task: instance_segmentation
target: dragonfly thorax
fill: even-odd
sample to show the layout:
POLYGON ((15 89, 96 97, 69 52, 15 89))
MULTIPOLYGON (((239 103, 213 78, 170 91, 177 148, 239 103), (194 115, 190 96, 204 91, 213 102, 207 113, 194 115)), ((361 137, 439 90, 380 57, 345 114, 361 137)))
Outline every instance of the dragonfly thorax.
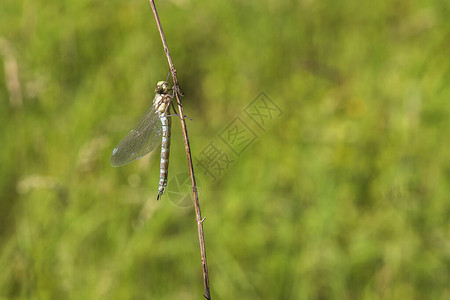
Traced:
POLYGON ((156 112, 160 115, 166 115, 170 106, 170 103, 172 99, 172 95, 170 94, 156 94, 154 99, 153 102, 153 106, 156 112))
POLYGON ((169 106, 172 99, 172 90, 168 82, 164 81, 158 81, 155 90, 156 94, 154 99, 153 102, 153 106, 156 112, 160 115, 166 115, 168 112, 169 106))

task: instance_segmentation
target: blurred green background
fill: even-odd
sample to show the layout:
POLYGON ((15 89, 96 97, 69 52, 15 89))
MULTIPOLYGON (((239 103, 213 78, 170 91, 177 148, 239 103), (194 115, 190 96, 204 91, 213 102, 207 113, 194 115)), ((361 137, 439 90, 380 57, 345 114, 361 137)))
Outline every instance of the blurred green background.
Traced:
MULTIPOLYGON (((212 299, 450 299, 450 20, 449 1, 273 1, 157 1, 160 17, 184 94, 184 112, 194 120, 188 122, 193 156, 197 158, 211 141, 220 141, 219 136, 236 117, 245 118, 245 107, 263 91, 283 110, 281 117, 272 119, 265 132, 254 128, 258 137, 216 181, 206 176, 198 164, 194 165, 200 181, 212 299)), ((1 0, 0 11, 0 299, 202 299, 203 287, 195 214, 192 205, 177 205, 166 195, 156 202, 160 151, 121 168, 112 168, 109 161, 113 147, 126 135, 151 102, 156 82, 167 77, 168 67, 149 4, 146 0, 77 1, 1 0)), ((174 119, 169 177, 188 172, 179 121, 174 119)))

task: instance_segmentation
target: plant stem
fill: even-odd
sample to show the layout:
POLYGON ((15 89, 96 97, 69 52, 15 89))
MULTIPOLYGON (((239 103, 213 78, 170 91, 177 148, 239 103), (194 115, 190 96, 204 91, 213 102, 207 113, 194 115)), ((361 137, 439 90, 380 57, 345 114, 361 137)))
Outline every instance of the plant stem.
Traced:
POLYGON ((200 248, 204 283, 205 292, 204 297, 209 300, 211 299, 210 294, 209 280, 204 236, 203 229, 203 223, 204 219, 202 219, 196 183, 193 166, 191 153, 187 129, 182 105, 180 99, 181 91, 179 87, 176 71, 166 41, 159 18, 155 5, 153 0, 149 0, 160 35, 164 49, 168 62, 174 85, 175 92, 179 113, 178 113, 182 129, 188 165, 191 180, 194 202, 196 218, 200 248))

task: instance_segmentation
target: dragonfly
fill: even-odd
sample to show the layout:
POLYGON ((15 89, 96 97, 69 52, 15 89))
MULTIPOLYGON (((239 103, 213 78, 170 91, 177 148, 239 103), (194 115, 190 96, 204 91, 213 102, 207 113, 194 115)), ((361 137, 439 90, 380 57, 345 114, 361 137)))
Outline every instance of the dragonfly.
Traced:
POLYGON ((160 176, 157 201, 165 191, 167 184, 170 148, 171 120, 169 113, 171 104, 174 96, 173 91, 167 81, 160 81, 156 83, 155 94, 152 106, 149 107, 133 129, 129 133, 114 149, 111 156, 111 162, 112 166, 117 167, 125 165, 146 155, 155 150, 161 142, 160 176))

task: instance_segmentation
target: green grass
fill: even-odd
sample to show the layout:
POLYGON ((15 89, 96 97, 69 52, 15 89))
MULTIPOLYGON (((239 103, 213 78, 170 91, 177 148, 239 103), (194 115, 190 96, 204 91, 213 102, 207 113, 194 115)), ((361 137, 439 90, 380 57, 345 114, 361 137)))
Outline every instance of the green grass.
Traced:
MULTIPOLYGON (((450 138, 450 62, 449 57, 450 5, 443 1, 172 1, 156 3, 184 94, 184 112, 194 120, 187 123, 194 157, 198 157, 211 140, 221 145, 219 136, 236 117, 241 117, 259 136, 216 182, 205 176, 198 164, 194 165, 200 181, 212 298, 220 299, 450 299, 450 138), (247 118, 243 109, 263 90, 284 112, 262 132, 247 118)), ((0 299, 200 299, 203 291, 199 249, 193 207, 176 207, 166 195, 157 203, 158 153, 118 169, 108 163, 111 151, 150 104, 156 82, 166 77, 168 69, 149 4, 145 1, 23 1, 5 0, 0 3, 0 210, 0 299), (14 105, 6 83, 15 77, 7 67, 16 62, 23 104, 14 105)), ((169 177, 188 171, 179 123, 175 119, 169 177)))

